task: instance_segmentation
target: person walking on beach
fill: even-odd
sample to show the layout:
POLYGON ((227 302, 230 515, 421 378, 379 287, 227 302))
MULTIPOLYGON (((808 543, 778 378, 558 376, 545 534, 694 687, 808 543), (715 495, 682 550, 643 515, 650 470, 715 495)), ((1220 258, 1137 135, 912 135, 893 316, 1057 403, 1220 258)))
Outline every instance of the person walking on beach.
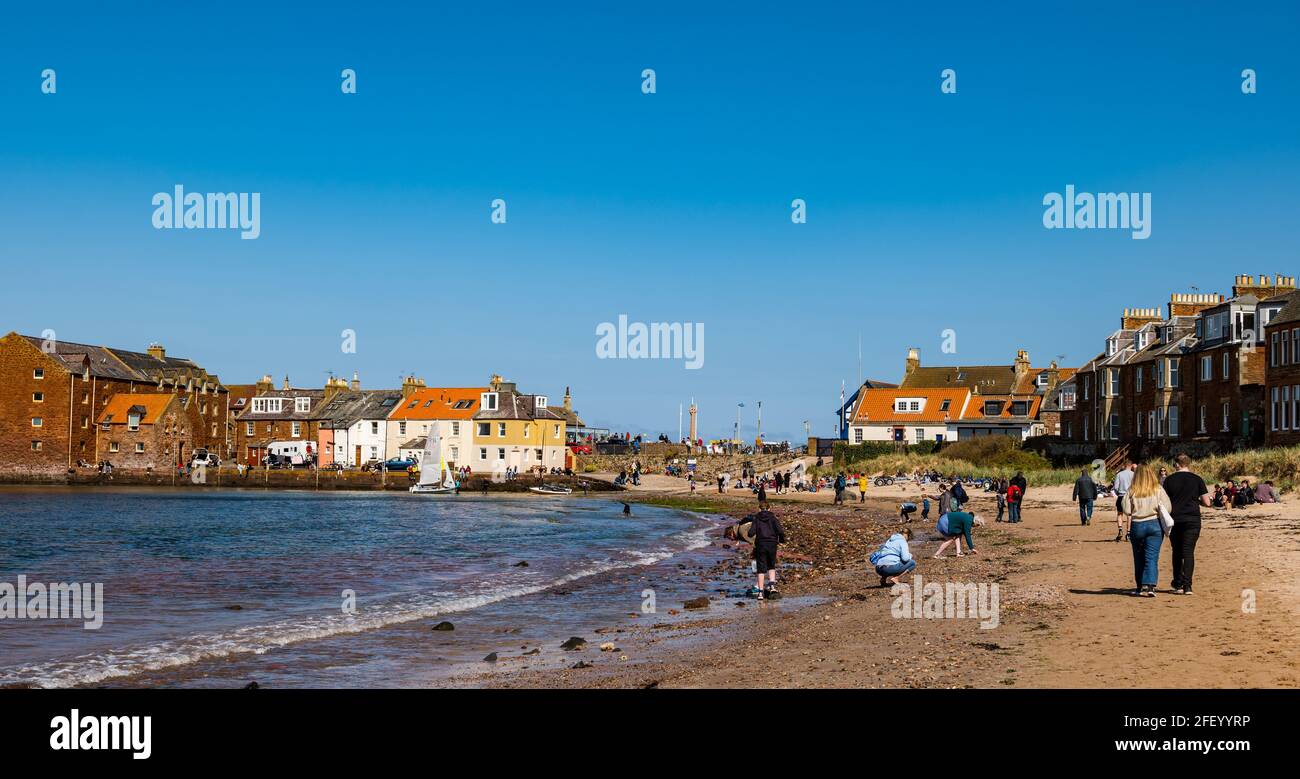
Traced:
POLYGON ((881 588, 898 584, 898 578, 916 569, 916 562, 910 552, 908 543, 913 537, 912 529, 907 528, 890 536, 876 552, 872 553, 869 559, 880 579, 881 588))
POLYGON ((1116 475, 1113 488, 1117 498, 1116 504, 1117 520, 1117 535, 1114 541, 1128 540, 1129 534, 1129 518, 1126 512, 1126 503, 1125 498, 1132 486, 1135 476, 1136 464, 1131 461, 1126 461, 1124 468, 1116 475))
POLYGON ((1192 594, 1192 578, 1194 570, 1194 552, 1201 530, 1200 508, 1212 505, 1207 486, 1201 477, 1190 470, 1191 458, 1184 453, 1175 458, 1176 471, 1164 479, 1163 488, 1171 504, 1170 512, 1174 523, 1169 532, 1172 557, 1172 589, 1175 595, 1192 594))
POLYGON ((841 470, 834 481, 834 488, 835 492, 834 501, 834 505, 842 505, 844 494, 847 484, 845 474, 841 470))
POLYGON ((1091 478, 1086 469, 1082 469, 1080 477, 1075 482, 1072 499, 1078 501, 1081 525, 1086 526, 1090 524, 1095 499, 1097 495, 1097 487, 1091 478))
POLYGON ((922 507, 921 516, 922 520, 928 520, 931 504, 928 496, 922 496, 922 507))
POLYGON ((785 493, 789 493, 791 485, 791 471, 786 471, 782 477, 783 485, 783 490, 785 493))
POLYGON ((865 503, 865 495, 867 487, 867 479, 864 473, 858 476, 857 484, 859 491, 860 499, 859 503, 865 503))
POLYGON ((786 542, 786 537, 782 526, 775 514, 770 511, 766 499, 760 503, 760 511, 753 516, 751 527, 753 538, 753 553, 757 575, 757 598, 761 600, 776 595, 778 545, 786 542))
POLYGON ((956 544, 956 556, 961 557, 963 553, 961 547, 961 540, 964 536, 967 543, 969 553, 977 554, 971 533, 975 525, 984 526, 983 519, 974 514, 967 512, 955 511, 940 516, 936 529, 946 540, 941 543, 934 556, 935 559, 945 559, 943 553, 950 544, 956 544))
POLYGON ((937 498, 939 515, 942 516, 948 513, 952 507, 952 497, 947 484, 940 482, 940 492, 937 498))
POLYGON ((1130 518, 1129 536, 1133 551, 1135 586, 1134 596, 1154 597, 1158 578, 1159 551, 1164 537, 1164 530, 1159 513, 1162 509, 1166 512, 1171 511, 1171 503, 1168 495, 1160 485, 1154 470, 1148 464, 1137 467, 1132 484, 1125 497, 1125 512, 1130 518))
POLYGON ((995 522, 1002 522, 1007 505, 1006 496, 1005 491, 1000 491, 996 493, 998 513, 995 519, 995 522))
POLYGON ((1027 481, 1022 472, 1018 471, 1008 482, 1008 504, 1009 522, 1020 523, 1022 519, 1023 500, 1027 491, 1027 481))

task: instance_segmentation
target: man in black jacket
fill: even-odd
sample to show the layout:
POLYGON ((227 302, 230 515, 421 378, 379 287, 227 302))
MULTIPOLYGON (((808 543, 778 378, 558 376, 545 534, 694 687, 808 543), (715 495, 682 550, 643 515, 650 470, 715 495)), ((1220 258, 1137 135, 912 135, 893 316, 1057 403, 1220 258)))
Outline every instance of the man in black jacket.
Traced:
POLYGON ((1078 501, 1081 524, 1085 526, 1090 525, 1094 501, 1098 493, 1097 486, 1089 475, 1087 469, 1082 469, 1080 477, 1075 481, 1072 499, 1078 501))
POLYGON ((769 510, 767 501, 761 501, 760 511, 752 517, 752 528, 754 548, 753 552, 757 574, 758 599, 777 596, 777 554, 778 544, 786 542, 786 536, 778 518, 769 510))

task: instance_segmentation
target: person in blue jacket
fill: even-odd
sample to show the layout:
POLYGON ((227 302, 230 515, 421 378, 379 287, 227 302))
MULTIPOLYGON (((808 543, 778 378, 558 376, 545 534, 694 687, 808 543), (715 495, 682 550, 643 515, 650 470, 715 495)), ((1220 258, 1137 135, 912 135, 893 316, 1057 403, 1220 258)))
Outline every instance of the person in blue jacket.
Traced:
POLYGON ((898 578, 916 569, 916 562, 910 552, 908 542, 913 538, 913 531, 909 528, 905 528, 901 532, 893 534, 869 558, 880 578, 880 587, 886 587, 898 584, 898 578))

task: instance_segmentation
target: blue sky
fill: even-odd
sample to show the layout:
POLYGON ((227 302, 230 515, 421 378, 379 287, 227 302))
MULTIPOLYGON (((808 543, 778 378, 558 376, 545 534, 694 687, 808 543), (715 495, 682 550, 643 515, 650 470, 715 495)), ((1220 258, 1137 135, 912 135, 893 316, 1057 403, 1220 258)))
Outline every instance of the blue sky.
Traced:
POLYGON ((1040 365, 1061 354, 1073 366, 1096 354, 1124 307, 1164 305, 1170 291, 1227 291, 1235 273, 1299 273, 1294 215, 1300 187, 1300 55, 1296 4, 1006 3, 874 8, 845 3, 663 3, 616 8, 611 3, 316 4, 310 12, 234 2, 213 6, 167 3, 8 8, 0 30, 0 328, 140 349, 156 340, 236 384, 268 372, 306 386, 358 370, 365 387, 396 386, 407 371, 440 385, 475 385, 497 372, 556 398, 568 384, 590 424, 676 435, 678 404, 696 398, 704 437, 730 434, 737 402, 745 401, 744 432, 752 438, 759 399, 770 438, 832 432, 841 379, 856 383, 858 334, 867 376, 897 381, 908 346, 921 347, 923 364, 1008 362, 1021 347, 1040 365), (1041 198, 1069 184, 1083 191, 1152 192, 1152 237, 1136 242, 1124 231, 1043 230, 1041 198), (242 242, 233 231, 153 230, 151 197, 178 184, 193 192, 261 192, 261 238, 242 242), (595 327, 622 314, 641 322, 704 322, 705 367, 688 372, 680 361, 596 359, 595 327), (58 94, 40 94, 40 70, 57 70, 58 94), (1241 94, 1241 69, 1258 71, 1259 94, 1241 94), (939 93, 941 69, 957 70, 957 95, 939 93), (507 200, 508 224, 490 224, 490 201, 507 200), (790 200, 807 200, 808 224, 790 223, 790 200), (340 93, 342 68, 357 70, 358 94, 340 93), (957 331, 957 355, 940 354, 941 330, 957 331), (656 69, 658 94, 641 94, 642 69, 656 69), (357 353, 339 350, 342 329, 357 331, 357 353))

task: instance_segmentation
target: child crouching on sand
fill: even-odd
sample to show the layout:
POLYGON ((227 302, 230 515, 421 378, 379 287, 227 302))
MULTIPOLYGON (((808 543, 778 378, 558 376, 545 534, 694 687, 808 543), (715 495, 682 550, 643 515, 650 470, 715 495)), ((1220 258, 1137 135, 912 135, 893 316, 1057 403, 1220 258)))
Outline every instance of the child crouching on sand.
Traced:
POLYGON ((886 587, 898 584, 898 578, 916 569, 916 561, 911 555, 908 543, 913 537, 913 531, 907 527, 899 533, 894 534, 875 552, 869 558, 880 578, 880 587, 886 587))

